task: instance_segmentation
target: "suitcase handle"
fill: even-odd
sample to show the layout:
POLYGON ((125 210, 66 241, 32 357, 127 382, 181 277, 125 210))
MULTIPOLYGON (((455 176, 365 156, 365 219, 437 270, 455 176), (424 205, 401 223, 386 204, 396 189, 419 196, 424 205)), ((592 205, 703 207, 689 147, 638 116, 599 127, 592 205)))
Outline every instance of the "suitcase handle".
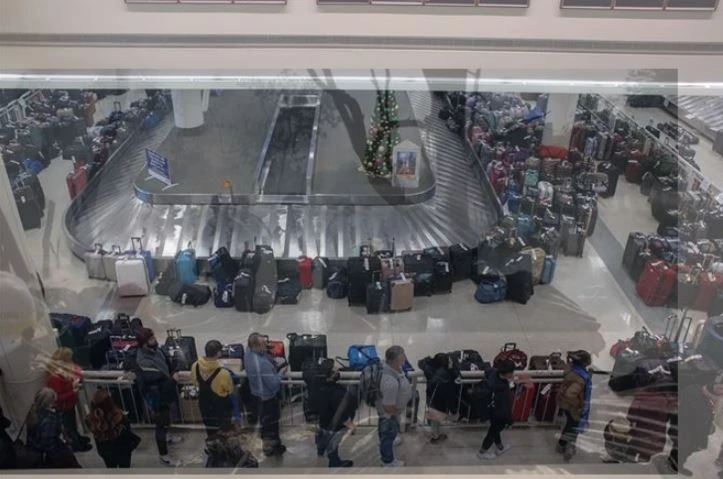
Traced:
POLYGON ((103 245, 100 243, 95 243, 94 246, 94 252, 98 254, 100 254, 101 253, 103 249, 103 245))
POLYGON ((114 111, 119 112, 123 111, 122 110, 121 106, 121 102, 120 101, 116 101, 112 103, 114 104, 113 105, 114 111))
POLYGON ((134 251, 143 251, 142 241, 142 237, 131 237, 131 246, 134 251), (138 249, 134 248, 137 243, 138 245, 138 249))
POLYGON ((295 342, 299 335, 298 334, 294 332, 295 333, 288 333, 286 337, 290 341, 290 345, 289 343, 290 348, 293 347, 293 343, 295 342))
POLYGON ((168 338, 178 339, 182 338, 181 329, 173 328, 175 329, 168 329, 166 332, 168 338))
POLYGON ((114 254, 121 255, 122 253, 121 249, 119 245, 112 245, 111 250, 114 254))
POLYGON ((502 349, 502 351, 507 351, 516 350, 517 348, 517 344, 514 342, 508 342, 506 343, 505 343, 502 349))

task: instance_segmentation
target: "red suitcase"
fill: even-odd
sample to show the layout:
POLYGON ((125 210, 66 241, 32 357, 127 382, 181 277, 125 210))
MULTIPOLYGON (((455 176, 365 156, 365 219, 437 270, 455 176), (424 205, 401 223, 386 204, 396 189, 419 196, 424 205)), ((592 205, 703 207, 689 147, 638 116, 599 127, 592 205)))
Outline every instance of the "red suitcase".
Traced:
MULTIPOLYGON (((557 410, 557 396, 561 386, 559 383, 536 384, 536 392, 537 398, 535 406, 535 417, 538 422, 554 422, 557 410)), ((534 356, 530 358, 529 370, 563 370, 567 367, 562 357, 561 353, 554 353, 548 356, 534 356)))
POLYGON ((526 374, 518 374, 515 379, 516 386, 513 392, 512 415, 513 422, 525 422, 529 421, 535 399, 536 388, 530 376, 526 374))
POLYGON ((632 160, 627 163, 625 170, 625 177, 627 182, 639 184, 642 178, 641 171, 641 166, 639 162, 634 160, 632 160))
POLYGON ((652 456, 663 452, 667 439, 666 431, 669 414, 677 407, 677 398, 674 393, 658 392, 640 392, 636 393, 628 410, 627 419, 631 423, 630 436, 630 447, 633 453, 638 455, 638 462, 648 462, 652 456))
POLYGON ((83 166, 74 170, 74 171, 68 174, 66 181, 71 200, 74 199, 85 187, 87 183, 87 167, 83 166))
POLYGON ((710 272, 705 272, 700 275, 698 279, 699 281, 698 293, 692 307, 695 310, 704 311, 708 311, 711 302, 716 295, 718 290, 723 288, 723 275, 710 272))
POLYGON ((297 259, 297 264, 298 276, 301 288, 306 289, 312 288, 313 281, 312 272, 313 266, 313 262, 311 258, 304 256, 302 256, 297 259))
POLYGON ((647 306, 664 306, 671 295, 677 279, 676 269, 668 265, 665 261, 659 260, 649 260, 644 267, 637 284, 636 289, 637 293, 647 306))

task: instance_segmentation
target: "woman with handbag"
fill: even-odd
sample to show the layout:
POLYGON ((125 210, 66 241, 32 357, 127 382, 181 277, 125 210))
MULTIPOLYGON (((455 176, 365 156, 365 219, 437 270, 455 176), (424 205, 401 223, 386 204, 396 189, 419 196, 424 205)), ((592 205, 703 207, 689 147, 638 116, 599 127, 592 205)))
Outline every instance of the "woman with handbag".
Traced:
POLYGON ((140 444, 140 438, 131 431, 130 421, 125 413, 116 406, 107 390, 99 389, 95 394, 91 402, 90 409, 86 422, 96 442, 96 449, 108 468, 130 468, 132 451, 140 444))
POLYGON ((85 452, 92 449, 89 438, 79 434, 77 426, 76 407, 78 399, 77 392, 80 388, 81 368, 73 362, 73 351, 66 347, 61 347, 52 355, 47 367, 48 371, 47 386, 56 392, 57 398, 55 407, 62 416, 64 429, 74 451, 79 452, 85 452))
POLYGON ((27 433, 26 445, 43 455, 43 467, 50 469, 64 469, 81 468, 70 446, 65 440, 63 432, 63 420, 61 415, 55 408, 57 397, 55 392, 49 388, 42 388, 37 394, 26 419, 27 433))

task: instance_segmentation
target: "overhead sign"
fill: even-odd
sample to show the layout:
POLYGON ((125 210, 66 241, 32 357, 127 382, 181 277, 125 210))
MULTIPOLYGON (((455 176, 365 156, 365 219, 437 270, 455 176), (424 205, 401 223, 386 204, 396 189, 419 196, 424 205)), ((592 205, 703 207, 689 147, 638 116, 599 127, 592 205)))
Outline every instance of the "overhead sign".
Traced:
POLYGON ((146 156, 146 165, 150 176, 160 181, 171 187, 172 183, 170 172, 170 168, 168 159, 157 153, 151 150, 147 149, 145 150, 146 156))

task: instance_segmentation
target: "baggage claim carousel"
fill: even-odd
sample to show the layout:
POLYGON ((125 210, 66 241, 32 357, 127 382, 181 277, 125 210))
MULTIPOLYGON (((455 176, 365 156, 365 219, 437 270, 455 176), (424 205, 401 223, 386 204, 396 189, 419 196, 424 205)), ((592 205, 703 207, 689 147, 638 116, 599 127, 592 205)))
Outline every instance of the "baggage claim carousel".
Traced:
POLYGON ((192 245, 201 259, 225 245, 235 258, 255 242, 271 245, 279 258, 295 258, 300 255, 342 258, 357 254, 359 247, 372 241, 375 248, 391 248, 393 240, 398 251, 462 242, 476 244, 481 234, 497 222, 501 209, 480 166, 437 116, 444 103, 427 92, 397 92, 401 137, 423 147, 417 188, 395 188, 388 180, 371 178, 358 169, 376 96, 374 91, 281 92, 229 90, 211 99, 205 125, 193 132, 175 128, 170 114, 153 131, 133 133, 68 208, 63 223, 73 253, 80 257, 96 243, 128 249, 133 236, 143 237, 143 245, 158 261, 173 258, 178 250, 192 245), (148 175, 145 163, 145 149, 154 150, 170 160, 173 185, 169 187, 148 175))

